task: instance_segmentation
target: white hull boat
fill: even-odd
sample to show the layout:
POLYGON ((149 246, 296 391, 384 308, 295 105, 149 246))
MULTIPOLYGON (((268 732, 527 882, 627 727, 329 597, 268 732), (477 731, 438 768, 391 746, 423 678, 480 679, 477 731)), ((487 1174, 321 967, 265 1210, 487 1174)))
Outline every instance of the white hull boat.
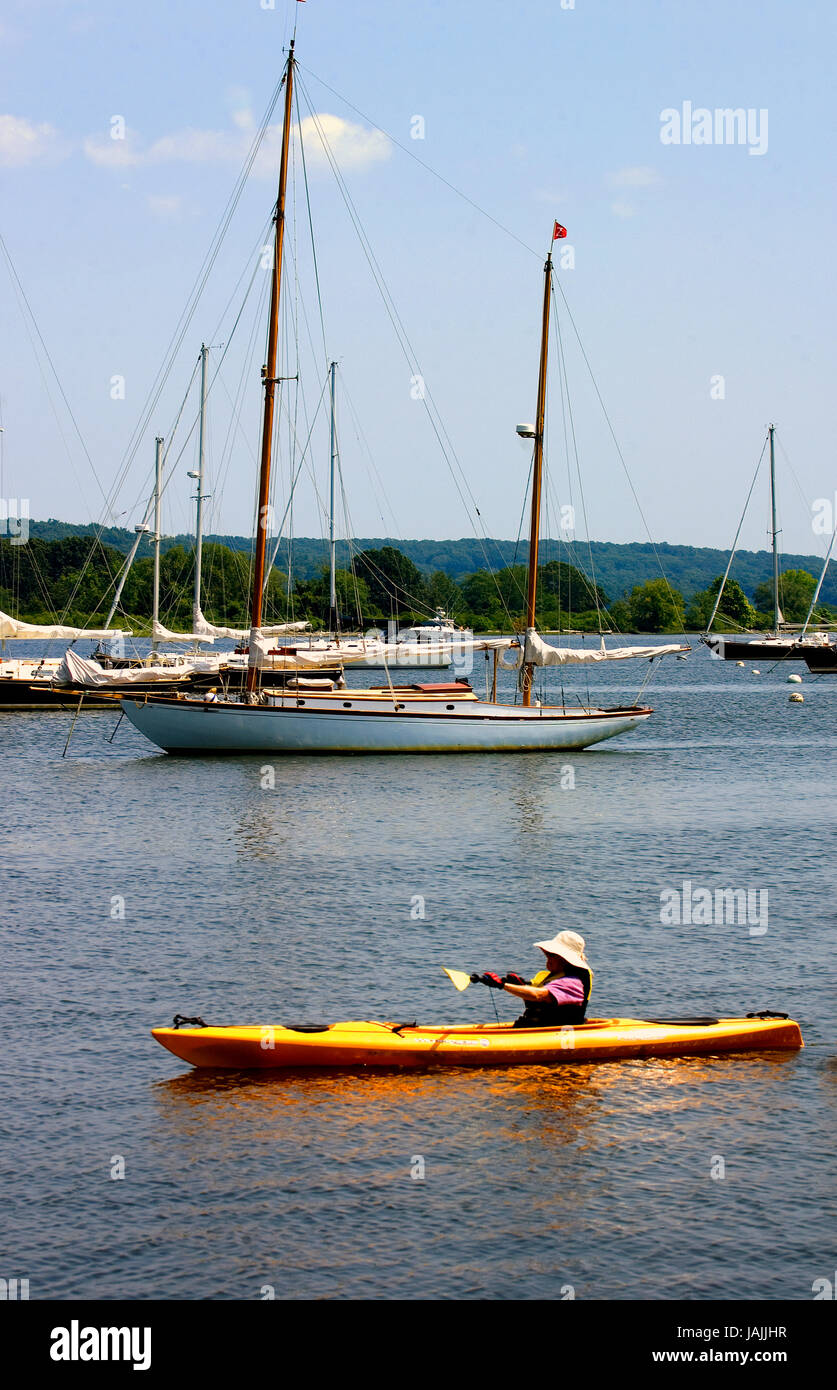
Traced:
MULTIPOLYGON (((320 668, 332 658, 327 648, 316 650, 317 638, 306 652, 299 642, 273 651, 265 643, 262 621, 266 568, 266 531, 258 526, 253 565, 246 693, 240 697, 136 696, 126 693, 121 705, 127 718, 150 741, 169 753, 403 754, 579 750, 636 728, 650 717, 652 709, 639 705, 615 708, 548 706, 535 700, 535 671, 541 667, 631 659, 653 660, 662 655, 683 650, 682 646, 605 648, 602 636, 601 649, 551 648, 535 633, 548 345, 553 270, 551 249, 544 267, 544 289, 536 422, 516 427, 518 435, 534 441, 525 638, 466 639, 440 609, 432 621, 407 629, 381 654, 389 667, 391 647, 395 646, 398 666, 446 649, 495 650, 491 698, 479 700, 466 682, 396 685, 389 676, 387 684, 366 689, 268 690, 261 667, 273 660, 320 668), (501 704, 496 697, 499 650, 513 645, 519 648, 520 704, 501 704)), ((266 362, 263 368, 262 446, 256 516, 268 513, 276 387, 281 378, 278 354, 282 256, 295 57, 292 40, 285 73, 285 103, 266 362)), ((350 652, 342 641, 344 660, 352 666, 371 665, 380 653, 350 652)), ((336 613, 332 535, 331 610, 336 613)), ((334 416, 332 411, 332 493, 334 485, 334 416)), ((552 240, 567 233, 556 221, 552 240)))
POLYGON ((561 707, 525 707, 479 700, 474 695, 422 696, 394 688, 395 700, 380 692, 342 691, 339 696, 308 693, 303 697, 268 695, 265 703, 212 702, 189 698, 122 699, 122 708, 129 721, 153 743, 171 753, 303 753, 348 754, 505 752, 579 750, 638 727, 653 713, 649 707, 565 710, 561 707))

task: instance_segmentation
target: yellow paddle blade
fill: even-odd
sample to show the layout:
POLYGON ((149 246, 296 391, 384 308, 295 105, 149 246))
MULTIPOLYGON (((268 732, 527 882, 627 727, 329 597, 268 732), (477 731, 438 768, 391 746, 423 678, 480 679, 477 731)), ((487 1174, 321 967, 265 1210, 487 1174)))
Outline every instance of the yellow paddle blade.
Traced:
POLYGON ((471 981, 470 973, 444 968, 442 972, 447 975, 458 991, 462 992, 467 989, 471 981))

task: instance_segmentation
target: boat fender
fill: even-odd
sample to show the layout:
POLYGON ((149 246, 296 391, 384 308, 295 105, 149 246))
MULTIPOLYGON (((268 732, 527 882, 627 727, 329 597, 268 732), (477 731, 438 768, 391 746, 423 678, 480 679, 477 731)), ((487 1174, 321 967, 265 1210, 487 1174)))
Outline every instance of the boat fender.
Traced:
POLYGON ((174 1017, 172 1027, 176 1030, 183 1026, 206 1027, 208 1026, 200 1016, 190 1017, 177 1014, 174 1017))

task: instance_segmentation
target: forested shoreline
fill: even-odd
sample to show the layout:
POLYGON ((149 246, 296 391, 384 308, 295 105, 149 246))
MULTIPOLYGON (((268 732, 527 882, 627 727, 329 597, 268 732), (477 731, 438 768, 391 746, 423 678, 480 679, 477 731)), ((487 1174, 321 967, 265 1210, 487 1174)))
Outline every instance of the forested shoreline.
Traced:
MULTIPOLYGON (((442 607, 458 624, 478 632, 519 630, 524 624, 526 571, 523 561, 494 568, 480 567, 456 577, 441 567, 425 573, 400 547, 384 545, 359 551, 337 570, 338 605, 344 629, 411 623, 442 607)), ((80 626, 97 626, 104 622, 125 557, 123 550, 79 534, 51 540, 33 534, 24 545, 0 541, 0 608, 29 622, 50 623, 58 619, 80 626)), ((539 568, 538 627, 543 631, 607 631, 660 633, 705 630, 722 580, 720 571, 706 586, 687 595, 658 573, 613 593, 591 579, 576 565, 552 558, 546 545, 539 568)), ((202 608, 211 622, 246 627, 250 586, 250 557, 248 551, 207 540, 203 546, 202 608)), ((312 573, 275 567, 268 582, 266 622, 309 621, 314 629, 326 625, 329 615, 329 578, 322 557, 312 573)), ((195 550, 187 544, 171 544, 161 556, 161 622, 175 631, 191 629, 195 550)), ((766 578, 746 589, 733 578, 726 586, 714 630, 766 629, 772 625, 772 584, 766 578)), ((136 557, 122 591, 118 613, 138 634, 149 630, 152 607, 153 559, 147 554, 136 557)), ((786 569, 781 578, 780 603, 787 622, 803 621, 816 585, 814 574, 800 567, 786 569)), ((822 602, 817 611, 824 621, 837 619, 837 606, 822 602)))

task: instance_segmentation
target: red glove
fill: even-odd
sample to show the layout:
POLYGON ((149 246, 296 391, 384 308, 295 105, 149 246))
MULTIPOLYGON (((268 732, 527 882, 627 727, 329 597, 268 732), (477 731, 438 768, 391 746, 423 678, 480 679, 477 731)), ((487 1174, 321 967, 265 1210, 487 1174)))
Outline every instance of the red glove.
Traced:
POLYGON ((489 987, 502 989, 504 984, 503 978, 497 972, 486 972, 480 978, 482 983, 489 987))
POLYGON ((524 978, 513 972, 511 972, 506 974, 503 978, 504 983, 508 983, 516 985, 524 985, 528 982, 524 978))

